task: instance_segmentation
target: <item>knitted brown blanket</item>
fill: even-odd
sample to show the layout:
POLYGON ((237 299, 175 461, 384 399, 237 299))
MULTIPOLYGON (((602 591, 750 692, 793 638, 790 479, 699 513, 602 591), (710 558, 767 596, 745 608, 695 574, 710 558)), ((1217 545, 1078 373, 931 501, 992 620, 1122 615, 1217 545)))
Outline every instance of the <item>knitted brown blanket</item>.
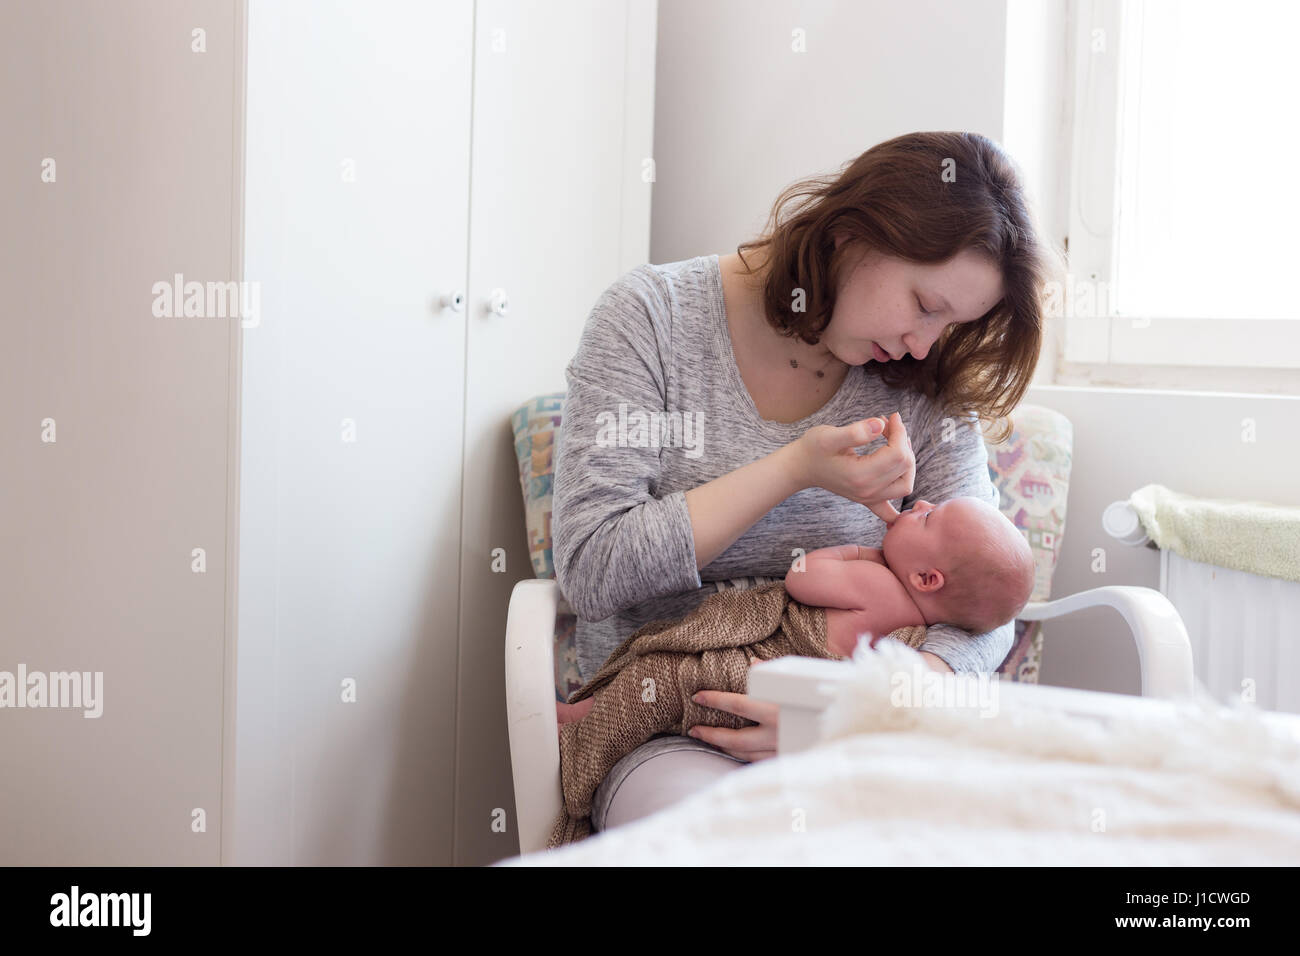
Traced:
MULTIPOLYGON (((753 721, 694 703, 690 697, 700 689, 746 693, 748 668, 754 662, 792 655, 839 659, 827 650, 826 609, 804 605, 790 598, 782 581, 746 590, 726 590, 706 598, 700 606, 682 619, 649 622, 627 638, 610 656, 594 678, 570 696, 571 705, 595 694, 592 710, 581 720, 559 725, 563 808, 553 827, 547 847, 556 847, 589 837, 592 800, 597 787, 620 758, 658 734, 682 734, 696 723, 736 729, 756 725, 753 721)), ((925 639, 923 626, 897 630, 889 636, 917 648, 925 639)))

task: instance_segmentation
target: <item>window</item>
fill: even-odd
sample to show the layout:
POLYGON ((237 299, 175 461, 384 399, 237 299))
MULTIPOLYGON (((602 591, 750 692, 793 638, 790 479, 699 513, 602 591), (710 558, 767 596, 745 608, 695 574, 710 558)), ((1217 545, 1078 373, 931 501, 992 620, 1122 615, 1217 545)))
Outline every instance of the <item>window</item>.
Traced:
POLYGON ((1300 195, 1292 167, 1300 155, 1300 125, 1293 120, 1295 95, 1300 89, 1300 58, 1290 49, 1300 28, 1300 5, 1276 0, 1084 0, 1078 6, 1075 43, 1075 113, 1069 223, 1069 282, 1048 292, 1048 311, 1065 317, 1065 359, 1072 362, 1300 369, 1300 301, 1290 283, 1300 259, 1300 195))

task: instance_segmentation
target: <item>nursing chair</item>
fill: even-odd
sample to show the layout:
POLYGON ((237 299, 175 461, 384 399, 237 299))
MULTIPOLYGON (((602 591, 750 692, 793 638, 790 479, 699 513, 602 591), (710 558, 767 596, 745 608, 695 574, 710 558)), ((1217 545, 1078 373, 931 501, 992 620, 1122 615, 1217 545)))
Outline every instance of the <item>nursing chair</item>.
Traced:
MULTIPOLYGON (((565 392, 536 396, 513 413, 512 421, 534 578, 516 583, 508 610, 505 655, 508 725, 521 854, 544 849, 552 824, 562 808, 555 701, 564 701, 581 686, 574 643, 576 617, 556 585, 551 546, 553 449, 562 420, 565 392)), ((1072 425, 1063 415, 1045 407, 1024 403, 1012 414, 1013 433, 1000 444, 987 443, 989 473, 1000 494, 1000 510, 1025 534, 1035 556, 1036 578, 1031 600, 1016 618, 1014 645, 996 672, 1000 680, 1036 685, 1043 651, 1042 621, 1101 604, 1121 612, 1138 645, 1142 695, 1169 698, 1190 692, 1193 683, 1190 647, 1178 616, 1161 593, 1144 587, 1110 586, 1092 589, 1055 601, 1047 601, 1065 527, 1066 504, 1072 457, 1072 425)), ((752 586, 766 579, 740 579, 729 586, 752 586)))

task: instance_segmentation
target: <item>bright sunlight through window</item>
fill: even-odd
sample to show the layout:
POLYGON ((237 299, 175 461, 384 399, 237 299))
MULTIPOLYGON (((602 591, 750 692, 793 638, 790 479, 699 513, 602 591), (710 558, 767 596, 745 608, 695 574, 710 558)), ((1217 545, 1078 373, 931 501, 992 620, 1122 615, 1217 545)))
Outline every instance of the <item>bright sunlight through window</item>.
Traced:
POLYGON ((1288 283, 1297 271, 1299 199, 1293 164, 1300 155, 1300 127, 1293 113, 1280 115, 1277 103, 1292 103, 1300 89, 1300 57, 1294 47, 1300 31, 1300 3, 1256 1, 1225 3, 1220 0, 1124 0, 1119 89, 1118 215, 1115 238, 1115 305, 1119 315, 1186 318, 1300 319, 1300 307, 1288 283))

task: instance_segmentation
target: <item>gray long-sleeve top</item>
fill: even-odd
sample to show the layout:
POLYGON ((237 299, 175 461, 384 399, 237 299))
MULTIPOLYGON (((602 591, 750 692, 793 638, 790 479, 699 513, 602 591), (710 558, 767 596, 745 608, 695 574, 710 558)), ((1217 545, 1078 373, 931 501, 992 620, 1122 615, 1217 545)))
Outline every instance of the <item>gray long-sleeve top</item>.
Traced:
MULTIPOLYGON (((898 411, 908 432, 917 464, 913 494, 893 502, 901 511, 921 497, 934 503, 969 494, 998 505, 999 495, 989 476, 986 448, 972 418, 943 417, 934 402, 919 393, 884 386, 873 363, 851 367, 837 393, 816 413, 791 424, 762 420, 734 362, 717 254, 665 264, 639 266, 618 279, 601 295, 588 318, 577 353, 566 368, 567 394, 555 454, 552 526, 553 559, 559 588, 578 617, 575 640, 580 678, 589 680, 618 645, 644 622, 686 615, 716 588, 704 583, 752 576, 783 577, 796 552, 850 543, 879 548, 887 525, 866 507, 819 488, 804 489, 774 507, 711 563, 697 572, 693 532, 684 492, 774 452, 817 424, 841 425, 898 411)), ((994 671, 1014 643, 1012 623, 985 634, 975 636, 950 625, 930 626, 922 649, 938 655, 957 671, 994 671)), ((883 436, 858 451, 882 447, 883 436)))

